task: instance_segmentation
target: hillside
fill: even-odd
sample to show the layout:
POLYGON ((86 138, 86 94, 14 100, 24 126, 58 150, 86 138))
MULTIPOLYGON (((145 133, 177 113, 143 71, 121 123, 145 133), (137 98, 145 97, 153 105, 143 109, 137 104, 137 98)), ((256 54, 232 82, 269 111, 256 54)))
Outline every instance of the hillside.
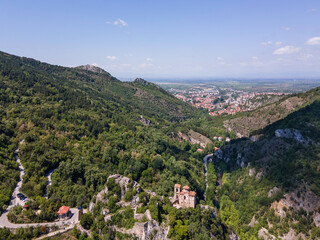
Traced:
POLYGON ((215 153, 214 163, 218 171, 223 172, 222 185, 218 191, 221 217, 228 226, 233 227, 240 236, 252 237, 257 238, 258 236, 268 239, 275 237, 282 239, 319 239, 320 235, 319 227, 320 205, 320 167, 320 104, 319 100, 311 101, 318 98, 320 89, 316 88, 308 92, 289 98, 278 104, 278 106, 293 98, 304 100, 304 106, 307 100, 310 104, 288 115, 284 118, 258 131, 249 139, 241 139, 235 140, 215 153))
MULTIPOLYGON (((179 141, 176 135, 178 131, 187 132, 191 130, 208 136, 207 129, 215 130, 209 127, 210 119, 206 112, 195 108, 177 99, 156 85, 141 79, 131 82, 121 82, 105 71, 91 66, 72 68, 51 65, 27 58, 14 56, 0 51, 0 135, 1 171, 0 188, 5 190, 0 193, 0 211, 5 210, 10 200, 10 196, 19 178, 18 164, 14 161, 13 154, 19 144, 19 156, 25 171, 21 191, 31 200, 26 203, 33 208, 25 211, 16 206, 9 212, 10 222, 38 222, 51 221, 57 217, 57 211, 61 205, 87 208, 95 195, 105 187, 108 177, 113 174, 121 174, 140 184, 144 189, 148 189, 165 198, 173 195, 173 187, 176 182, 187 185, 197 193, 198 201, 203 200, 204 184, 203 157, 212 146, 201 153, 197 151, 199 144, 192 145, 186 141, 179 141), (47 173, 51 173, 51 183, 47 186, 47 173), (35 214, 40 209, 42 214, 35 214)), ((198 236, 207 237, 218 231, 217 239, 226 239, 227 229, 222 229, 220 220, 211 221, 207 223, 206 227, 220 226, 209 230, 192 230, 189 226, 192 222, 182 220, 170 222, 173 227, 170 234, 179 238, 179 234, 186 236, 198 236)), ((197 221, 202 224, 201 208, 193 211, 197 216, 197 221)), ((174 208, 169 208, 163 212, 165 219, 174 208)), ((184 211, 186 215, 190 217, 191 211, 184 211)), ((115 202, 121 201, 116 197, 115 202)), ((177 219, 183 218, 179 215, 177 219)))
POLYGON ((263 128, 270 124, 271 124, 286 117, 291 113, 314 102, 316 99, 320 99, 320 95, 317 87, 305 93, 294 94, 287 96, 278 101, 259 108, 253 111, 236 115, 230 119, 230 117, 226 117, 223 123, 224 127, 229 131, 233 131, 240 137, 247 137, 255 131, 263 128))

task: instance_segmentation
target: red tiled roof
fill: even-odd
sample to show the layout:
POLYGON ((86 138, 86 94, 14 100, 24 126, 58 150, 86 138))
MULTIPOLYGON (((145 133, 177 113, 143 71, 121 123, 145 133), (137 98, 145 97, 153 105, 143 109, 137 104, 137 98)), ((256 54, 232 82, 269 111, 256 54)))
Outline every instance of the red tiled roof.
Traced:
POLYGON ((188 190, 191 188, 188 186, 184 186, 183 189, 188 190))
POLYGON ((192 191, 190 191, 189 195, 192 196, 196 196, 196 192, 192 191))
POLYGON ((182 186, 179 184, 175 184, 174 187, 176 188, 180 188, 182 186))
POLYGON ((68 213, 68 212, 70 208, 71 207, 63 206, 61 207, 60 207, 58 212, 56 212, 60 215, 62 215, 68 213))

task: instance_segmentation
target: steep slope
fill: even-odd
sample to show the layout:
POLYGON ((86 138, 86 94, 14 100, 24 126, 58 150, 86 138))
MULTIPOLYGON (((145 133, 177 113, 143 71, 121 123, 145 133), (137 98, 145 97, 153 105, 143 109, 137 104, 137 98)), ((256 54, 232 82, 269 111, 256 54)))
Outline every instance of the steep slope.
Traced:
MULTIPOLYGON (((320 102, 316 100, 310 104, 259 131, 249 139, 236 140, 216 152, 214 162, 218 169, 223 172, 222 185, 218 192, 220 201, 222 219, 236 230, 240 236, 253 237, 261 236, 269 240, 268 234, 285 239, 297 239, 301 237, 305 239, 318 239, 320 235, 319 227, 320 205, 320 116, 320 102), (293 237, 291 233, 297 233, 298 237, 293 237)), ((310 101, 318 98, 320 89, 316 88, 298 97, 310 101)))
POLYGON ((279 120, 284 118, 291 113, 314 102, 316 99, 320 99, 319 88, 315 88, 305 93, 296 94, 287 96, 279 101, 262 107, 255 110, 251 112, 239 114, 233 117, 233 119, 225 119, 224 124, 225 128, 229 131, 233 131, 240 137, 248 137, 253 132, 279 120))

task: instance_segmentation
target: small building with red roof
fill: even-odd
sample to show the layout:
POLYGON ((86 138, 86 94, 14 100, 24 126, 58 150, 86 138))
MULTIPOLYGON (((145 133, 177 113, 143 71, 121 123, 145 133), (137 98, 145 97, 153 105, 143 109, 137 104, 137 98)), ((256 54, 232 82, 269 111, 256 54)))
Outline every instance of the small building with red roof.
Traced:
POLYGON ((71 213, 70 211, 70 207, 65 206, 61 206, 58 211, 59 218, 66 218, 70 217, 71 213))

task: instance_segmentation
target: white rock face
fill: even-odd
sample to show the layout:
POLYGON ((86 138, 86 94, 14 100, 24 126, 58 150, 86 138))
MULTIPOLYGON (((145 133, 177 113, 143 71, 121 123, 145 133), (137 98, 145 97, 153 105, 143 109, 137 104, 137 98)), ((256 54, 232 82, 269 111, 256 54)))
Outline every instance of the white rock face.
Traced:
POLYGON ((255 175, 256 171, 256 169, 255 168, 251 168, 249 171, 249 176, 251 177, 255 175))
POLYGON ((277 129, 275 132, 275 136, 281 138, 293 139, 301 143, 309 143, 306 140, 298 130, 294 129, 277 129))
POLYGON ((257 142, 263 137, 262 133, 261 135, 254 135, 250 137, 250 141, 253 142, 257 142))
POLYGON ((272 188, 270 191, 269 189, 268 196, 269 198, 274 196, 280 189, 276 187, 272 188))
POLYGON ((131 234, 135 235, 140 240, 152 240, 150 239, 157 240, 168 240, 167 236, 169 231, 170 226, 160 226, 158 222, 153 220, 149 220, 149 221, 141 223, 142 222, 136 222, 133 228, 128 230, 124 229, 116 229, 119 231, 124 233, 131 234))
POLYGON ((314 218, 313 219, 316 226, 316 227, 320 227, 320 214, 317 212, 314 216, 314 218))

